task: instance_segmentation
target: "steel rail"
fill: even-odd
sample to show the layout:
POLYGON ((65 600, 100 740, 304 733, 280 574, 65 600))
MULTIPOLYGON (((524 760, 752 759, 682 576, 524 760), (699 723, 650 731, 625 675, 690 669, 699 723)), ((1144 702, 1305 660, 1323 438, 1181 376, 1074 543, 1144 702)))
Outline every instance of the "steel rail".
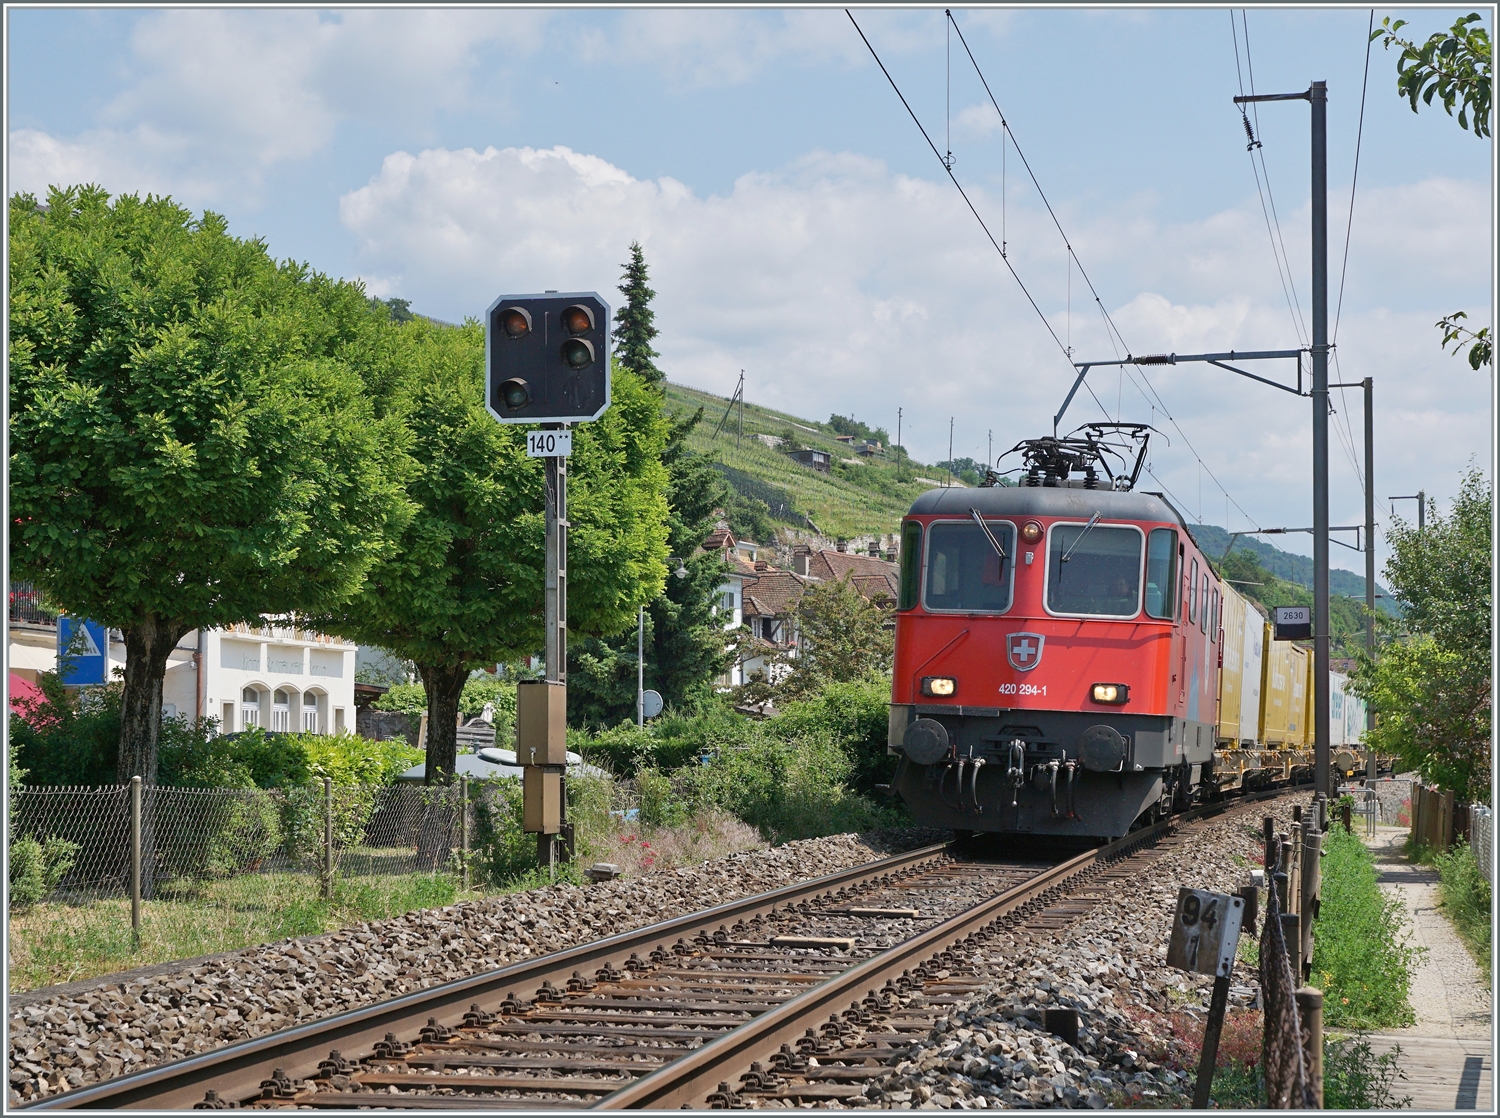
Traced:
POLYGON ((1284 787, 1195 808, 1095 849, 1084 852, 987 901, 980 903, 828 980, 684 1056, 597 1101, 590 1109, 647 1109, 704 1108, 707 1096, 722 1082, 732 1083, 755 1061, 768 1061, 780 1045, 794 1042, 808 1028, 890 981, 957 941, 1087 871, 1167 836, 1180 825, 1207 818, 1286 792, 1284 787))
POLYGON ((16 1106, 17 1110, 142 1108, 153 1109, 191 1108, 212 1087, 224 1098, 251 1098, 278 1067, 294 1080, 312 1076, 329 1048, 366 1052, 388 1032, 435 1020, 441 1025, 459 1025, 471 1004, 514 989, 532 990, 546 980, 563 984, 575 969, 589 973, 595 968, 623 964, 633 954, 643 954, 658 946, 670 948, 675 938, 714 925, 749 919, 785 905, 942 859, 955 845, 944 843, 913 850, 606 938, 310 1022, 16 1106))

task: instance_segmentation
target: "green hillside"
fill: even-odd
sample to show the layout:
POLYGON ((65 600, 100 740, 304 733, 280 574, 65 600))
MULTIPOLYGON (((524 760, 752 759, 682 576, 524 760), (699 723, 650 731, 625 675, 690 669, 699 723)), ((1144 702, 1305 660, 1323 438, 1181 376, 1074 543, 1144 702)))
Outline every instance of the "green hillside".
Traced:
POLYGON ((943 479, 940 468, 912 462, 887 446, 884 456, 862 459, 838 439, 832 426, 747 403, 743 407, 743 438, 739 437, 740 411, 738 404, 715 438, 714 432, 730 403, 726 398, 668 382, 666 407, 675 414, 691 413, 702 406, 705 417, 689 438, 691 448, 715 462, 738 493, 764 501, 777 524, 807 530, 809 518, 823 536, 846 538, 897 533, 900 520, 916 497, 933 485, 917 478, 943 479), (800 447, 825 451, 831 455, 831 473, 825 475, 793 460, 782 449, 766 445, 758 435, 793 439, 800 447))

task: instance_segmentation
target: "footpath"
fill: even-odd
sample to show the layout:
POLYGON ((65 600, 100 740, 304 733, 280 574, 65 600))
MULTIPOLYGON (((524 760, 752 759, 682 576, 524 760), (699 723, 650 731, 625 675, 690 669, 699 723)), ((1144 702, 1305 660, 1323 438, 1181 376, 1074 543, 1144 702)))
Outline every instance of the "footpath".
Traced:
POLYGON ((1473 1110, 1494 1113, 1493 1072, 1493 995, 1477 965, 1438 906, 1438 874, 1434 869, 1407 861, 1402 852, 1408 831, 1404 827, 1381 826, 1373 839, 1367 839, 1375 857, 1382 889, 1399 896, 1405 906, 1414 945, 1427 949, 1413 976, 1411 1002, 1418 1021, 1412 1026, 1369 1036, 1373 1050, 1383 1052, 1400 1045, 1400 1065, 1407 1078, 1396 1083, 1396 1095, 1411 1095, 1413 1109, 1433 1111, 1473 1110))

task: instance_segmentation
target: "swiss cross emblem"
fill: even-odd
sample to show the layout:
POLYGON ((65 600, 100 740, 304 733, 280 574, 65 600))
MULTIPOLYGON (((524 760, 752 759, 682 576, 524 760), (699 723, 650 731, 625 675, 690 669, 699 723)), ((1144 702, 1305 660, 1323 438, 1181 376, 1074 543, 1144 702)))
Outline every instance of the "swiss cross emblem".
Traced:
POLYGON ((1036 667, 1041 659, 1045 637, 1041 634, 1026 632, 1018 632, 1007 635, 1006 642, 1007 659, 1011 667, 1019 671, 1028 671, 1036 667))

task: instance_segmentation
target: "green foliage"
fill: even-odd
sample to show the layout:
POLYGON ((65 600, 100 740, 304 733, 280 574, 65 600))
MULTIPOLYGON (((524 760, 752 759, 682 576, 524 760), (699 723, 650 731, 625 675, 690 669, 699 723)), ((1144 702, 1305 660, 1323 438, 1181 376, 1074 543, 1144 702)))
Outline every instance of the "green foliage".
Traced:
MULTIPOLYGON (((116 784, 121 686, 116 684, 69 693, 52 673, 41 673, 38 684, 47 700, 36 712, 39 717, 29 720, 11 712, 9 724, 11 745, 17 750, 19 762, 29 772, 32 783, 51 786, 70 785, 100 786, 116 784)), ((171 720, 164 720, 163 732, 170 736, 174 728, 171 720)))
POLYGON ((851 577, 810 585, 796 606, 801 639, 794 669, 784 686, 794 695, 810 695, 830 683, 848 683, 891 670, 894 629, 887 626, 892 616, 880 603, 890 604, 888 599, 866 600, 851 577))
POLYGON ((622 281, 618 289, 625 297, 625 302, 616 312, 612 335, 615 345, 615 358, 622 367, 630 370, 648 384, 658 384, 665 376, 654 364, 653 359, 660 355, 650 346, 658 333, 650 304, 656 293, 648 285, 649 273, 639 241, 630 244, 630 261, 623 265, 622 281))
POLYGON ((763 724, 766 731, 784 740, 808 740, 821 735, 838 744, 849 760, 848 782, 856 792, 874 796, 877 784, 889 784, 897 759, 886 754, 891 684, 889 674, 872 674, 853 681, 830 683, 804 699, 786 704, 778 716, 763 724))
MULTIPOLYGON (((282 843, 281 809, 267 792, 248 785, 240 795, 205 798, 202 803, 186 802, 186 809, 172 825, 158 828, 156 850, 167 878, 183 878, 196 882, 226 878, 256 867, 261 859, 274 852, 282 843)), ((220 782, 219 788, 232 786, 220 782)))
POLYGON ((1491 917, 1492 887, 1477 865, 1472 847, 1466 843, 1459 843, 1435 859, 1440 876, 1440 897, 1445 912, 1485 975, 1487 983, 1492 981, 1492 928, 1491 917))
POLYGON ((801 524, 802 518, 795 507, 794 497, 784 488, 770 483, 746 471, 716 461, 711 467, 729 483, 721 499, 730 522, 730 527, 737 539, 770 542, 774 535, 774 522, 801 524))
POLYGON ((1315 927, 1312 969, 1315 984, 1324 991, 1324 1019, 1327 1026, 1356 1029, 1383 1028, 1411 1024, 1415 1019, 1409 1000, 1415 951, 1407 944, 1404 911, 1400 898, 1379 889, 1373 857, 1361 839, 1336 826, 1325 833, 1322 866, 1322 900, 1315 927))
POLYGON ((520 778, 508 777, 470 783, 470 792, 474 824, 471 840, 471 870, 476 880, 501 887, 536 868, 536 840, 522 829, 524 803, 520 778))
POLYGON ((676 769, 716 750, 737 744, 755 731, 753 722, 716 699, 689 713, 671 708, 639 730, 631 720, 590 732, 582 730, 569 731, 569 748, 578 752, 590 762, 622 777, 634 777, 640 768, 676 769))
POLYGON ((419 715, 426 710, 426 692, 423 684, 419 682, 408 684, 395 684, 372 704, 375 710, 398 712, 419 715))
MULTIPOLYGON (((416 664, 428 690, 428 773, 451 772, 453 701, 471 669, 532 653, 543 644, 543 464, 527 456, 522 428, 495 423, 483 406, 483 330, 477 322, 446 328, 418 318, 394 330, 386 360, 391 384, 384 403, 401 427, 416 464, 406 483, 406 496, 418 510, 404 528, 395 550, 373 568, 358 598, 315 621, 326 630, 380 646, 416 664)), ((620 633, 662 585, 666 550, 666 472, 660 460, 667 431, 657 395, 635 374, 619 370, 613 380, 613 404, 601 419, 576 429, 569 469, 569 624, 577 635, 620 633)))
POLYGON ((261 241, 232 238, 220 214, 193 215, 167 198, 120 196, 91 186, 51 189, 44 205, 24 192, 10 199, 10 490, 13 562, 66 610, 121 628, 132 651, 120 738, 121 771, 154 780, 161 681, 170 647, 189 630, 325 608, 353 594, 408 512, 397 482, 405 463, 403 432, 376 415, 360 373, 380 324, 359 285, 334 281, 293 262, 275 263, 261 241))
POLYGON ((680 770, 675 783, 686 816, 714 807, 723 808, 758 829, 772 843, 844 832, 867 830, 885 823, 887 816, 871 801, 846 787, 854 768, 842 745, 821 736, 803 740, 783 740, 760 734, 739 747, 722 750, 707 764, 680 770))
POLYGON ((826 425, 837 435, 844 435, 863 440, 874 440, 886 446, 890 441, 889 435, 884 428, 873 428, 854 418, 833 414, 826 425))
MULTIPOLYGON (((1273 574, 1252 551, 1236 545, 1219 564, 1220 574, 1269 619, 1274 617, 1274 609, 1279 606, 1313 605, 1313 593, 1311 589, 1273 574)), ((1364 648, 1365 607, 1362 600, 1340 595, 1330 596, 1330 638, 1333 655, 1352 657, 1364 648)))
POLYGON ((1358 1035, 1352 1037, 1336 1038, 1325 1037, 1323 1053, 1324 1088, 1324 1110, 1343 1110, 1398 1109, 1412 1106, 1410 1096, 1398 1097, 1395 1092, 1396 1082, 1407 1077, 1399 1066, 1400 1048, 1398 1044, 1385 1053, 1377 1055, 1366 1037, 1358 1035))
POLYGON ((984 478, 986 467, 986 463, 978 462, 968 457, 961 457, 948 461, 939 462, 935 464, 938 468, 949 472, 969 486, 978 486, 984 478))
POLYGON ((1491 42, 1478 13, 1471 13, 1457 19, 1447 33, 1435 32, 1421 46, 1397 34, 1407 21, 1383 18, 1381 29, 1372 33, 1371 39, 1381 39, 1387 51, 1393 44, 1402 48, 1397 63, 1397 92, 1408 99, 1414 113, 1418 111, 1418 99, 1429 106, 1437 95, 1448 114, 1453 117, 1455 103, 1459 106, 1457 120, 1466 131, 1472 121, 1474 134, 1481 139, 1490 136, 1491 70, 1491 42))
POLYGON ((1489 327, 1483 327, 1474 332, 1459 322, 1467 318, 1466 311, 1457 311, 1439 320, 1434 326, 1443 332, 1442 345, 1445 351, 1450 344, 1454 346, 1455 355, 1465 344, 1470 344, 1468 359, 1471 368, 1477 372, 1482 366, 1492 364, 1492 335, 1489 327))
MULTIPOLYGON (((914 499, 931 485, 913 480, 915 475, 939 477, 934 468, 917 465, 895 454, 848 467, 837 463, 838 457, 848 455, 848 448, 804 419, 747 402, 745 406, 745 430, 781 434, 790 426, 803 446, 829 452, 837 465, 830 475, 812 470, 756 439, 735 440, 730 424, 714 439, 714 428, 728 400, 674 383, 666 383, 666 404, 675 414, 690 414, 703 406, 710 421, 699 426, 690 436, 689 447, 714 462, 785 493, 786 512, 778 512, 778 501, 767 501, 762 524, 748 524, 738 521, 733 498, 725 510, 736 536, 768 542, 778 520, 806 529, 809 517, 821 533, 847 537, 868 533, 893 533, 914 499)), ((734 485, 735 474, 726 474, 734 485)))
MULTIPOLYGON (((1384 645, 1374 663, 1363 658, 1354 677, 1355 690, 1380 713, 1369 740, 1380 753, 1393 753, 1428 780, 1453 791, 1469 802, 1489 803, 1490 785, 1491 500, 1488 482, 1477 468, 1467 475, 1446 517, 1432 510, 1422 531, 1400 521, 1387 533, 1392 556, 1384 568, 1393 594, 1402 609, 1405 634, 1384 645)), ((1396 623, 1383 624, 1388 634, 1396 623)))
MULTIPOLYGON (((730 657, 716 602, 724 573, 718 556, 703 552, 701 543, 712 527, 714 511, 723 504, 727 489, 722 477, 704 458, 688 449, 687 436, 701 420, 701 410, 682 419, 668 419, 669 433, 662 460, 667 469, 668 545, 688 573, 683 578, 669 576, 662 591, 647 606, 645 621, 645 686, 660 692, 667 707, 694 710, 713 701, 713 680, 726 669, 730 657)), ((632 628, 614 638, 597 637, 569 643, 569 720, 575 724, 610 725, 635 716, 637 673, 637 638, 632 628)))
POLYGON ((36 903, 53 891, 71 868, 80 848, 79 844, 52 835, 40 840, 32 836, 22 836, 9 843, 9 902, 12 907, 23 907, 36 903))

